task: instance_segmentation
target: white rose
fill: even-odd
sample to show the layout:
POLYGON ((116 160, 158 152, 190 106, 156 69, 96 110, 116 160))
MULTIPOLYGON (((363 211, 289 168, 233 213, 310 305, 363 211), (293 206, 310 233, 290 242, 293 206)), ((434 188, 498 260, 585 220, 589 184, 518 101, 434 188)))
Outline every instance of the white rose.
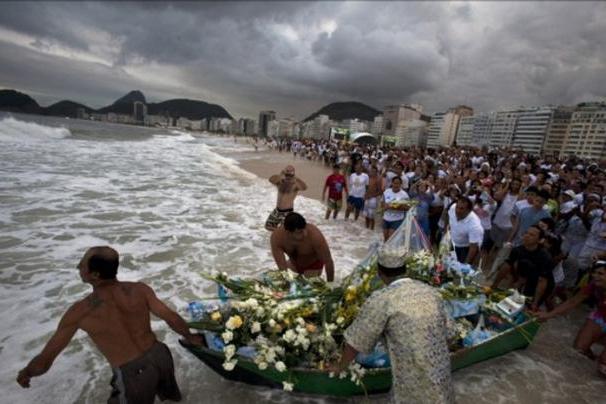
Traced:
POLYGON ((268 363, 266 362, 261 362, 258 364, 258 368, 261 370, 263 370, 267 369, 268 365, 268 363))
POLYGON ((293 387, 294 387, 293 383, 283 382, 283 390, 286 391, 293 391, 293 387))
POLYGON ((265 353, 267 362, 271 363, 275 362, 276 356, 276 352, 272 349, 270 349, 265 353))
POLYGON ((287 369, 285 364, 281 361, 277 361, 279 362, 276 362, 274 366, 275 366, 276 370, 280 371, 278 372, 283 372, 287 369))
POLYGON ((264 308, 259 306, 256 310, 255 314, 256 314, 257 317, 261 317, 265 314, 265 310, 264 308))
POLYGON ((261 330, 261 324, 258 322, 253 322, 251 326, 251 332, 254 333, 259 333, 261 330))
POLYGON ((226 346, 225 346, 223 350, 227 359, 231 359, 234 355, 236 351, 236 349, 235 345, 231 344, 226 346))
POLYGON ((345 321, 344 317, 341 316, 336 319, 336 324, 340 325, 341 324, 345 321))
POLYGON ((232 361, 227 361, 223 363, 223 368, 228 371, 232 371, 237 363, 237 360, 230 360, 232 361))
POLYGON ((229 343, 233 338, 233 334, 230 330, 226 331, 221 334, 222 338, 225 343, 229 343))
POLYGON ((294 341, 297 337, 297 336, 293 330, 291 328, 284 333, 283 338, 286 342, 290 342, 294 341))
POLYGON ((274 327, 275 327, 277 323, 276 322, 274 319, 270 319, 268 325, 269 323, 269 326, 273 328, 274 327))
POLYGON ((256 309, 258 306, 258 302, 257 300, 253 298, 248 298, 245 303, 248 304, 246 305, 252 309, 256 309))

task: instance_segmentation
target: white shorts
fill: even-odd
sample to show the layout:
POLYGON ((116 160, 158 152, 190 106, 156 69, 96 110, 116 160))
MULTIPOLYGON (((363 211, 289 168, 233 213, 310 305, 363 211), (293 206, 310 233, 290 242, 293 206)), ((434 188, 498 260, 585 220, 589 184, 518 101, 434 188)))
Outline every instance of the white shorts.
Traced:
POLYGON ((363 213, 365 217, 370 219, 374 219, 375 217, 376 212, 378 203, 377 204, 377 199, 378 198, 374 197, 367 200, 366 200, 363 213))

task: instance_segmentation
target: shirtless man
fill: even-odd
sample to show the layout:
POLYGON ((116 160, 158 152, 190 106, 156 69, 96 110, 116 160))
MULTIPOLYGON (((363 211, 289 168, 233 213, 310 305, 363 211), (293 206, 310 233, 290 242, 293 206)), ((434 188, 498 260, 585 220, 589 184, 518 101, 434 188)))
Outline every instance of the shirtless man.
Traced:
POLYGON ((307 224, 305 220, 300 214, 293 212, 287 215, 282 226, 275 230, 271 236, 270 242, 273 256, 277 265, 280 270, 287 270, 288 267, 299 274, 303 274, 307 277, 320 276, 324 267, 326 268, 326 275, 328 283, 334 281, 334 265, 328 245, 320 230, 314 224, 307 224), (286 260, 285 255, 289 257, 289 261, 286 260))
POLYGON ((294 201, 299 191, 305 191, 308 187, 302 180, 295 176, 295 169, 293 166, 289 165, 279 174, 271 176, 269 179, 270 182, 278 187, 277 206, 270 214, 265 224, 265 228, 269 231, 273 231, 282 224, 286 215, 294 210, 294 201))
POLYGON ((375 216, 376 212, 382 192, 382 183, 381 178, 378 174, 378 170, 374 165, 370 169, 369 181, 365 196, 364 212, 366 228, 374 230, 375 226, 375 216))
POLYGON ((173 360, 168 347, 157 340, 150 327, 150 312, 162 319, 176 332, 182 335, 189 342, 195 345, 203 345, 202 336, 191 334, 186 322, 176 313, 159 300, 149 286, 139 282, 121 282, 116 279, 119 262, 119 254, 111 247, 92 247, 85 253, 78 266, 82 281, 91 284, 93 288, 92 293, 69 308, 61 320, 56 331, 44 348, 27 366, 18 373, 17 382, 24 388, 30 387, 30 378, 47 373, 55 359, 68 344, 78 329, 84 330, 90 337, 112 367, 113 375, 111 383, 113 389, 108 403, 153 403, 156 395, 162 400, 181 401, 181 394, 175 379, 173 360))

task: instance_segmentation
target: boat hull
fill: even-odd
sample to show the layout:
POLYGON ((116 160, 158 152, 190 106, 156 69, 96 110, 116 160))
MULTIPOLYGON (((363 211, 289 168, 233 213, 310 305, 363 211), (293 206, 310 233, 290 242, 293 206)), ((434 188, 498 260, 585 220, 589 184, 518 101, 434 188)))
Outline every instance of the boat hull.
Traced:
MULTIPOLYGON (((279 372, 272 368, 260 370, 254 362, 245 358, 238 358, 238 363, 232 371, 226 371, 222 366, 224 359, 223 353, 203 347, 194 347, 181 341, 182 345, 217 373, 227 379, 258 386, 264 386, 272 388, 283 388, 282 382, 288 382, 293 383, 295 391, 307 394, 344 397, 367 394, 379 394, 388 392, 392 385, 390 368, 368 369, 361 386, 356 385, 347 378, 339 379, 338 377, 330 378, 327 372, 315 369, 294 368, 287 372, 279 372)), ((479 362, 503 355, 514 350, 526 348, 537 333, 540 325, 534 320, 530 320, 514 328, 506 331, 476 346, 459 350, 451 355, 451 366, 453 371, 466 367, 479 362)))

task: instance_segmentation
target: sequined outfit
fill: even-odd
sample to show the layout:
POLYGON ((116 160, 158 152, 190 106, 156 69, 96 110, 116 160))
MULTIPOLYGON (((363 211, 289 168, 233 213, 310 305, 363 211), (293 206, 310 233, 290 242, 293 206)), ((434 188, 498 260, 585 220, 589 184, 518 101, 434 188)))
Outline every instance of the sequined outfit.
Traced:
POLYGON ((392 393, 393 401, 397 403, 454 403, 454 395, 451 382, 450 358, 447 344, 447 317, 441 297, 432 287, 411 279, 401 279, 393 282, 387 287, 376 292, 365 302, 357 317, 345 333, 346 342, 360 352, 367 353, 372 351, 381 336, 385 337, 392 366, 393 381, 392 393))

